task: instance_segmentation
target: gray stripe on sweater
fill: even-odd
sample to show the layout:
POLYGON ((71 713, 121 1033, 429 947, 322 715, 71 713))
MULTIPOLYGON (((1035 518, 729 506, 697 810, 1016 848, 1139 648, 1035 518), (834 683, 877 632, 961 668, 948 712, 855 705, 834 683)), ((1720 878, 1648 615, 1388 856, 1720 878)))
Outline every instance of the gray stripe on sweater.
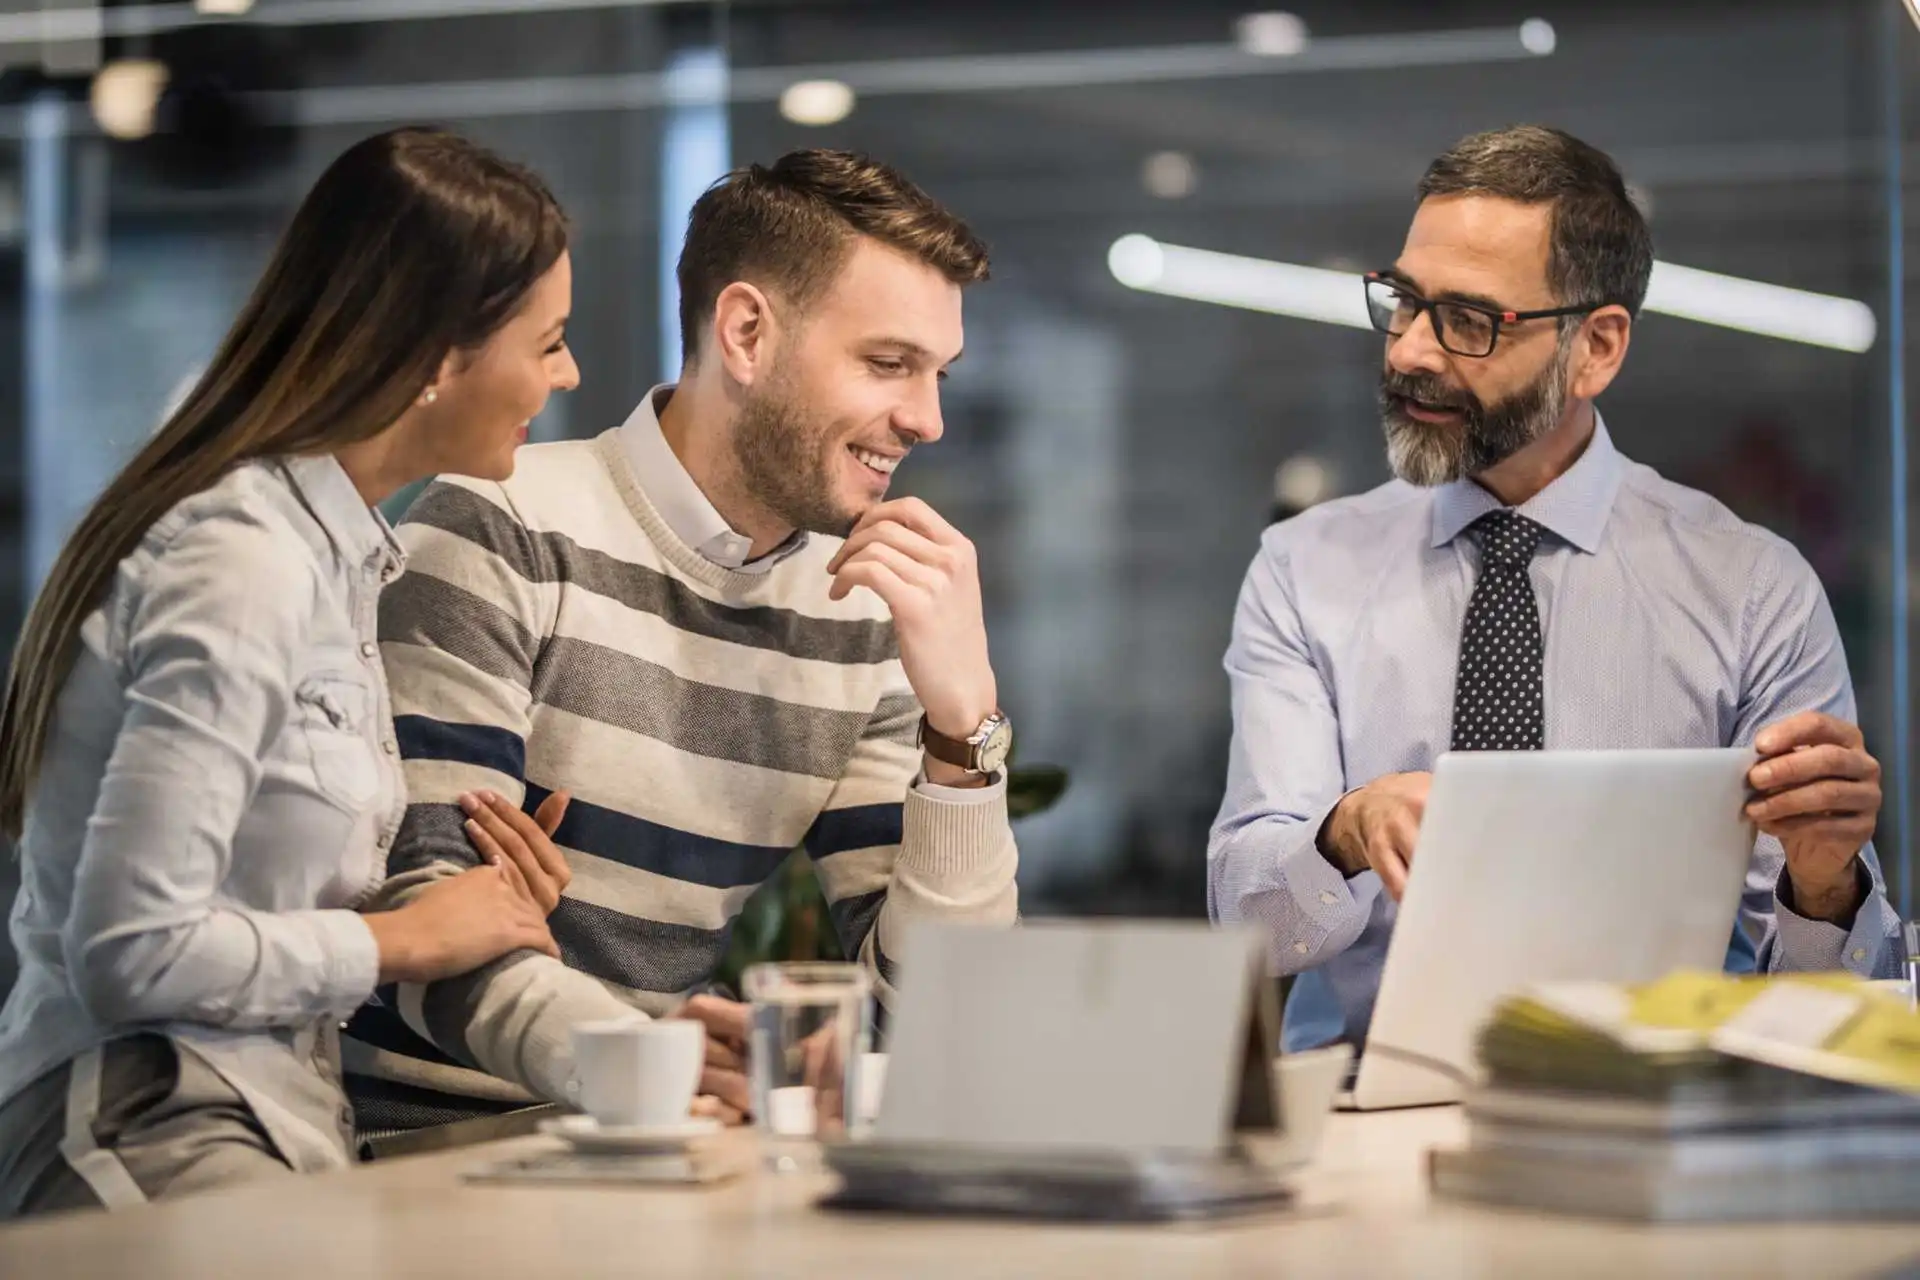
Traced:
POLYGON ((533 696, 545 705, 655 739, 692 754, 816 778, 839 779, 869 720, 867 714, 811 707, 689 680, 658 664, 613 649, 564 636, 550 637, 535 674, 533 696))
POLYGON ((466 815, 456 804, 413 803, 408 805, 389 859, 387 874, 389 878, 424 869, 435 864, 449 864, 462 870, 481 865, 482 860, 465 833, 466 815))
POLYGON ((917 745, 922 708, 917 696, 909 692, 905 694, 890 694, 882 697, 871 715, 866 733, 869 737, 917 745))
POLYGON ((379 610, 379 638, 382 643, 402 643, 438 648, 483 673, 523 687, 538 651, 535 639, 525 626, 497 604, 427 573, 405 574, 382 592, 379 610))
MULTIPOLYGON (((872 931, 887 900, 887 890, 884 888, 830 903, 829 912, 844 954, 849 957, 858 957, 868 935, 872 931)), ((878 954, 878 941, 876 937, 876 954, 878 954)))
POLYGON ((687 991, 707 981, 725 954, 732 926, 713 930, 661 923, 564 897, 549 918, 550 928, 568 966, 592 976, 636 991, 663 993, 687 991))
POLYGON ((818 618, 771 606, 733 607, 710 601, 665 573, 581 546, 562 533, 527 530, 493 503, 464 487, 436 482, 411 506, 404 522, 426 524, 468 540, 500 556, 515 571, 530 582, 564 582, 661 618, 678 630, 797 658, 844 664, 876 664, 898 656, 891 623, 879 620, 818 618))

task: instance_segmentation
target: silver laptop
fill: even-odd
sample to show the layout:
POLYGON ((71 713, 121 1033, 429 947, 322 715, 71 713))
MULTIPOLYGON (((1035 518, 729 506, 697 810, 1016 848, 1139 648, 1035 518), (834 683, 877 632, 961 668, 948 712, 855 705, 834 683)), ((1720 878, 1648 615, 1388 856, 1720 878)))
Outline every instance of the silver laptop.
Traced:
POLYGON ((1265 1111, 1263 1128, 1276 1123, 1266 1048, 1273 1024, 1273 989, 1263 976, 1262 940, 1253 929, 1217 930, 1200 921, 1030 921, 1011 931, 929 920, 916 921, 904 940, 900 963, 905 976, 891 1021, 886 1086, 873 1137, 877 1145, 970 1146, 1025 1151, 1217 1152, 1229 1142, 1246 1109, 1265 1111))
POLYGON ((1439 760, 1354 1086, 1340 1104, 1362 1110, 1456 1102, 1477 1078, 1473 1049, 1476 1034, 1501 996, 1536 982, 1556 980, 1645 981, 1682 967, 1719 970, 1724 961, 1756 835, 1743 813, 1754 752, 1738 749, 1454 753, 1439 760))
POLYGON ((1108 1220, 1211 1218, 1286 1204, 1292 1191, 1269 1160, 1271 1144, 1285 1144, 1270 1055, 1276 1021, 1261 936, 1250 930, 1214 930, 1203 922, 1046 921, 1004 931, 918 920, 906 934, 900 962, 905 976, 892 1018, 886 1088, 871 1138, 827 1145, 824 1156, 842 1185, 825 1203, 836 1208, 1108 1220))

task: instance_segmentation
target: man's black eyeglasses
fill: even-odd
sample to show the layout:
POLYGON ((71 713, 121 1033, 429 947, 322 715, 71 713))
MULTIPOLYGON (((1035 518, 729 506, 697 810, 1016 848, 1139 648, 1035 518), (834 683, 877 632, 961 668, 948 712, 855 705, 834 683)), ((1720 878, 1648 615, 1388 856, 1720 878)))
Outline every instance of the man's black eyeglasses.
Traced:
POLYGON ((1537 319, 1589 314, 1606 304, 1599 303, 1532 311, 1510 311, 1460 301, 1432 301, 1415 293, 1403 283, 1377 270, 1364 276, 1369 318, 1378 332, 1396 337, 1406 334, 1422 311, 1429 313, 1436 338, 1443 349, 1465 358, 1484 358, 1494 351, 1502 326, 1537 319))

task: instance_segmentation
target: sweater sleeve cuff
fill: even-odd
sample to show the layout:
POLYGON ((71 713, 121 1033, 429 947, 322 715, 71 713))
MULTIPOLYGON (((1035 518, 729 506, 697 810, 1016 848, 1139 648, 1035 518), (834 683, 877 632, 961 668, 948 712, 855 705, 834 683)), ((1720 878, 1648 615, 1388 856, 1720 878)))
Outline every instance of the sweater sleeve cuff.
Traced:
POLYGON ((912 786, 912 791, 942 803, 967 805, 992 803, 997 800, 1004 801, 1007 784, 1007 776, 1004 770, 993 774, 985 785, 976 787, 955 787, 932 783, 923 772, 916 776, 912 786))
POLYGON ((1013 847, 1006 804, 1006 778, 1002 773, 989 786, 969 789, 938 786, 920 778, 908 792, 904 806, 900 859, 928 877, 972 873, 1008 856, 1013 847))
MULTIPOLYGON (((520 1071, 525 1088, 536 1096, 557 1104, 578 1106, 572 1033, 575 1022, 557 1018, 536 1019, 526 1032, 521 1046, 520 1071)), ((651 1021, 649 1015, 609 996, 610 1005, 593 1018, 581 1017, 578 1022, 605 1020, 651 1021)))

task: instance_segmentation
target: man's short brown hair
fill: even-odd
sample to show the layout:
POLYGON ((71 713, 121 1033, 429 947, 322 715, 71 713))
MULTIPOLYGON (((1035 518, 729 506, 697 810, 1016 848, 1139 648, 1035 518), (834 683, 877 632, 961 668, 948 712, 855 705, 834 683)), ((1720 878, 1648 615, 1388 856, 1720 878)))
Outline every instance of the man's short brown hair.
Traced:
POLYGON ((751 165, 730 172, 707 190, 694 205, 677 270, 683 360, 691 365, 722 290, 741 279, 771 290, 801 308, 822 294, 844 264, 857 237, 865 236, 921 260, 960 286, 988 278, 988 248, 963 221, 891 167, 864 156, 842 151, 812 149, 789 152, 769 166, 751 165))

